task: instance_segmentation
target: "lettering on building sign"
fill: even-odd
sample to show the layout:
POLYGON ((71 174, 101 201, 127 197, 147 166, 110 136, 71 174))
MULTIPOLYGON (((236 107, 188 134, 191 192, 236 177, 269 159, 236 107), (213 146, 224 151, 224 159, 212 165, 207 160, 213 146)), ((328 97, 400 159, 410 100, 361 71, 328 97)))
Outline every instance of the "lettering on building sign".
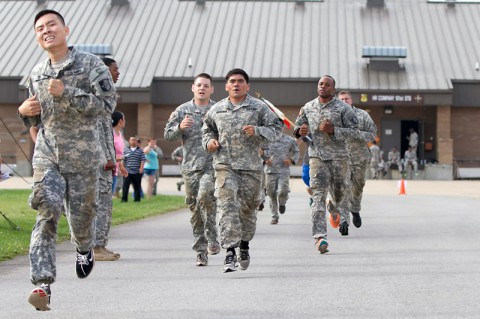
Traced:
POLYGON ((381 104, 386 104, 384 103, 393 104, 423 104, 423 96, 420 94, 368 94, 364 93, 360 95, 360 103, 381 104))

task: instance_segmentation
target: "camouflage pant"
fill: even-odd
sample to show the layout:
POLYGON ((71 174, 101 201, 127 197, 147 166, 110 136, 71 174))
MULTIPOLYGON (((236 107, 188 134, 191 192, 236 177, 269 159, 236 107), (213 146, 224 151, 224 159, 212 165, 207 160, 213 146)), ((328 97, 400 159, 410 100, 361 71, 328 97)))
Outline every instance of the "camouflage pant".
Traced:
POLYGON ((330 188, 332 197, 335 203, 339 203, 340 207, 339 206, 340 211, 347 209, 343 206, 347 203, 343 198, 347 195, 348 187, 347 179, 348 167, 347 160, 330 161, 323 161, 317 158, 310 158, 310 184, 313 194, 313 203, 311 208, 312 232, 314 238, 327 237, 326 211, 326 200, 327 194, 330 188))
POLYGON ((340 216, 340 223, 346 222, 350 225, 350 212, 360 212, 361 208, 361 203, 366 177, 366 170, 369 166, 370 160, 366 160, 357 162, 349 162, 349 170, 348 177, 349 175, 351 180, 347 181, 348 187, 348 194, 344 198, 345 203, 337 206, 335 202, 329 208, 330 212, 339 212, 340 216), (340 210, 336 207, 338 206, 346 208, 340 210))
POLYGON ((271 211, 272 219, 279 220, 278 207, 280 205, 285 205, 288 199, 288 193, 290 192, 289 185, 289 180, 290 176, 287 174, 266 174, 266 188, 267 194, 270 199, 270 207, 271 211))
POLYGON ((218 234, 216 226, 216 201, 214 195, 214 175, 213 168, 209 170, 189 171, 183 171, 182 173, 185 184, 186 197, 184 202, 190 207, 191 215, 190 220, 193 232, 194 242, 192 249, 200 253, 207 253, 208 244, 218 243, 217 238, 218 234))
POLYGON ((262 180, 261 185, 261 190, 259 196, 259 203, 263 203, 265 202, 266 184, 266 175, 267 175, 263 170, 261 176, 262 180))
POLYGON ((363 189, 365 185, 366 175, 366 170, 370 162, 367 158, 367 160, 351 163, 350 164, 350 170, 351 182, 349 196, 349 206, 348 204, 349 211, 356 212, 360 212, 361 208, 361 202, 363 193, 363 189))
POLYGON ((57 237, 57 225, 65 204, 66 217, 69 223, 72 243, 76 246, 77 250, 83 252, 90 250, 94 244, 94 228, 93 223, 97 208, 96 203, 98 178, 97 171, 88 171, 80 173, 61 173, 54 167, 42 168, 34 167, 34 184, 33 191, 29 198, 30 206, 37 211, 36 223, 31 234, 30 250, 29 254, 30 262, 31 280, 33 284, 44 283, 54 283, 56 276, 56 262, 55 245, 57 237))
POLYGON ((217 208, 220 214, 220 238, 222 247, 226 249, 237 247, 240 241, 249 241, 254 237, 256 229, 256 208, 260 203, 260 193, 262 189, 262 171, 233 170, 225 165, 216 165, 215 170, 216 181, 215 184, 215 196, 217 199, 217 208))
POLYGON ((95 220, 95 238, 96 236, 95 246, 101 247, 105 247, 108 242, 108 236, 110 229, 111 225, 112 213, 112 172, 101 169, 99 172, 100 177, 99 180, 99 186, 97 204, 97 214, 95 220))

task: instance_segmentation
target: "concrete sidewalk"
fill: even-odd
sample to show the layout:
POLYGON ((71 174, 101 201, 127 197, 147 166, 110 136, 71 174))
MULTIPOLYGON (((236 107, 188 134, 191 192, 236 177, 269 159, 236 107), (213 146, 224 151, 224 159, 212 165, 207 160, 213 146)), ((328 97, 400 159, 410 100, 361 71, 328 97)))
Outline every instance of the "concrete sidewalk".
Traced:
MULTIPOLYGON (((421 180, 405 180, 407 190, 407 194, 417 195, 421 195, 473 197, 480 198, 480 180, 435 181, 421 180)), ((367 180, 365 188, 365 193, 376 195, 393 195, 398 193, 398 180, 367 180)), ((22 178, 18 177, 13 177, 1 182, 0 183, 0 191, 3 189, 30 189, 33 182, 33 177, 22 178)), ((176 188, 176 183, 180 177, 161 177, 157 189, 159 193, 168 194, 184 194, 178 192, 176 188)), ((300 178, 292 178, 290 186, 292 193, 301 193, 305 191, 305 186, 300 178)), ((141 181, 146 188, 146 178, 141 181)))
MULTIPOLYGON (((330 253, 321 256, 316 250, 311 235, 308 201, 301 179, 294 179, 286 214, 281 216, 279 225, 271 225, 267 208, 258 214, 257 233, 251 244, 251 263, 248 270, 222 274, 223 254, 209 257, 209 267, 194 267, 195 253, 190 249, 192 241, 188 210, 184 210, 112 228, 109 246, 123 255, 117 262, 98 262, 89 278, 82 280, 76 278, 74 267, 74 250, 70 242, 58 245, 57 264, 57 281, 52 287, 52 312, 38 313, 26 301, 33 286, 29 282, 28 258, 24 256, 0 264, 0 280, 2 284, 0 318, 28 318, 39 317, 60 318, 365 318, 479 318, 480 282, 480 217, 479 182, 412 181, 407 183, 407 195, 398 195, 397 181, 367 181, 362 209, 363 225, 359 230, 351 226, 349 237, 343 237, 329 226, 330 253)), ((176 177, 160 182, 159 192, 169 194, 179 194, 175 187, 176 177)), ((7 184, 8 180, 0 184, 0 190, 7 184)))

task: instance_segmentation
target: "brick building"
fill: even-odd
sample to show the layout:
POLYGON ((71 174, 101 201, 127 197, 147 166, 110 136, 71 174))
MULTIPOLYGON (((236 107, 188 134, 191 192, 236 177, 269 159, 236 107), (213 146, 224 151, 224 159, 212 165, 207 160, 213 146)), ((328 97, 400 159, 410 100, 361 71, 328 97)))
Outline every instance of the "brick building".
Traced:
POLYGON ((118 88, 120 96, 117 108, 125 113, 127 120, 126 135, 157 136, 166 155, 178 145, 163 141, 163 130, 170 114, 176 106, 191 98, 190 86, 193 76, 201 72, 209 73, 215 78, 215 100, 224 99, 224 75, 230 68, 241 67, 251 75, 251 93, 258 92, 283 110, 293 121, 301 106, 316 96, 316 83, 321 75, 330 73, 337 81, 337 90, 352 91, 355 105, 368 111, 376 123, 381 146, 386 154, 393 145, 404 152, 407 146, 408 131, 411 126, 420 134, 419 157, 427 162, 438 162, 444 171, 439 178, 450 178, 458 173, 454 164, 480 166, 480 140, 476 120, 480 118, 480 50, 478 18, 480 14, 480 1, 414 0, 341 0, 271 1, 119 0, 59 1, 12 1, 0 1, 0 23, 5 40, 0 43, 0 118, 0 151, 5 162, 25 163, 26 159, 18 145, 31 157, 32 147, 21 121, 16 118, 16 109, 26 96, 22 84, 33 66, 47 56, 36 44, 33 29, 33 17, 40 9, 51 8, 63 13, 70 30, 69 45, 89 44, 114 48, 110 55, 118 61, 121 73, 118 88))

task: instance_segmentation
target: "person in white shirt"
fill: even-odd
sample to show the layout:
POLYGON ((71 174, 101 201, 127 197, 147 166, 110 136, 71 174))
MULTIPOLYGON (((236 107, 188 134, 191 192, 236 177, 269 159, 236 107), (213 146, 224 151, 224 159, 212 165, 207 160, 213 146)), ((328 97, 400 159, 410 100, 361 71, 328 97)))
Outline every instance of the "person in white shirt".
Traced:
POLYGON ((417 153, 418 139, 418 135, 413 128, 410 128, 410 134, 407 138, 409 141, 409 147, 411 147, 413 152, 416 154, 417 153))
POLYGON ((403 171, 406 172, 408 167, 408 165, 412 165, 414 169, 415 175, 418 175, 418 163, 416 153, 414 152, 412 147, 409 147, 407 151, 405 152, 403 162, 403 171))

